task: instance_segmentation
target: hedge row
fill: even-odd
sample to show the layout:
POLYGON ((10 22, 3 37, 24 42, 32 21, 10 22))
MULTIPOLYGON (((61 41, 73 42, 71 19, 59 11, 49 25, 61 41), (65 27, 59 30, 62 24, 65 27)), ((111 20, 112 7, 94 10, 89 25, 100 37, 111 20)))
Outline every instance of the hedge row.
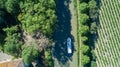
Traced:
POLYGON ((80 19, 79 17, 80 21, 80 31, 79 31, 81 35, 82 45, 81 49, 82 53, 82 57, 81 62, 82 60, 82 64, 84 67, 88 66, 87 67, 91 66, 89 67, 97 67, 95 60, 96 58, 94 52, 92 48, 90 39, 91 35, 96 34, 97 26, 96 22, 95 22, 97 18, 97 4, 95 0, 80 0, 79 11, 80 9, 80 19))

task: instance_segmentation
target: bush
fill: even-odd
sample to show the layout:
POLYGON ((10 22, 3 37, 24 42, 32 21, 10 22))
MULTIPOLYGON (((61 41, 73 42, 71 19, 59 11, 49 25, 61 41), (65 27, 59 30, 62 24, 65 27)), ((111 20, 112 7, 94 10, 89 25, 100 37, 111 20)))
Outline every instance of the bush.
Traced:
POLYGON ((90 49, 89 46, 85 45, 82 45, 81 50, 83 54, 87 54, 88 53, 90 49))
POLYGON ((27 46, 23 47, 22 56, 22 57, 24 60, 25 64, 29 64, 28 65, 32 63, 38 56, 38 50, 34 48, 36 47, 32 46, 28 46, 26 47, 27 46))
POLYGON ((46 52, 45 50, 45 56, 47 67, 53 67, 52 62, 52 55, 50 51, 51 50, 47 50, 46 52))
POLYGON ((89 27, 86 25, 82 25, 80 29, 80 32, 82 36, 86 35, 89 31, 89 27))
POLYGON ((80 9, 81 14, 82 13, 86 13, 88 10, 88 4, 86 3, 81 3, 79 7, 80 9))
POLYGON ((86 14, 80 14, 80 23, 84 25, 85 24, 87 24, 88 19, 89 21, 89 16, 86 14))
POLYGON ((83 43, 88 41, 88 37, 84 36, 82 36, 81 39, 83 43))
POLYGON ((90 29, 92 34, 95 34, 97 30, 97 27, 96 22, 92 22, 94 23, 91 23, 91 28, 90 29))
POLYGON ((89 9, 90 19, 91 17, 94 21, 95 17, 96 19, 98 15, 97 10, 97 4, 95 0, 91 0, 89 3, 89 9))
POLYGON ((83 55, 81 61, 82 59, 82 64, 85 65, 90 62, 90 58, 86 55, 83 55))

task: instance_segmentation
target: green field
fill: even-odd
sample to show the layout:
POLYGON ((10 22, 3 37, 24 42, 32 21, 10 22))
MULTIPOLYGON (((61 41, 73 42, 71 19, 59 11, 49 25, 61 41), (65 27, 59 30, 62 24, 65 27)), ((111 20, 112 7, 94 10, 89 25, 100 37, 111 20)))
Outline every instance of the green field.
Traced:
POLYGON ((95 45, 95 51, 97 58, 96 60, 97 64, 98 67, 120 67, 120 1, 118 0, 100 0, 101 2, 100 1, 99 17, 99 25, 98 29, 97 33, 98 31, 97 41, 95 43, 96 47, 95 45))

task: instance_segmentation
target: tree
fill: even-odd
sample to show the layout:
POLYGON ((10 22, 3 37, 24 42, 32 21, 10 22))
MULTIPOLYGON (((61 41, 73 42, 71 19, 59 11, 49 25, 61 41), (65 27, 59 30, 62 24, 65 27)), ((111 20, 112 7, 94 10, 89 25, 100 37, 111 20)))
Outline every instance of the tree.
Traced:
POLYGON ((89 67, 97 67, 97 65, 95 61, 91 61, 91 66, 89 67))
POLYGON ((22 58, 23 58, 25 63, 29 65, 30 64, 38 57, 38 50, 34 48, 36 47, 33 46, 23 46, 23 47, 22 51, 23 49, 22 54, 22 58))
POLYGON ((97 27, 96 22, 92 22, 94 23, 91 23, 91 28, 90 29, 92 34, 95 34, 97 30, 97 27))
POLYGON ((0 0, 0 9, 5 9, 5 4, 6 0, 0 0))
POLYGON ((96 19, 98 15, 97 8, 97 4, 95 0, 91 0, 90 2, 89 0, 89 9, 90 19, 91 17, 94 21, 96 19))
POLYGON ((45 53, 45 58, 47 66, 48 67, 53 67, 52 62, 52 56, 50 50, 46 50, 45 53))
POLYGON ((81 25, 80 32, 82 35, 82 36, 86 35, 89 31, 89 27, 86 25, 81 25))
POLYGON ((85 45, 82 45, 81 50, 83 54, 87 54, 88 53, 90 49, 89 46, 85 45))
POLYGON ((84 36, 83 35, 81 39, 83 43, 84 42, 87 42, 88 41, 88 37, 84 36))
POLYGON ((18 3, 19 3, 19 0, 9 0, 5 3, 6 7, 6 8, 9 14, 10 12, 13 16, 14 14, 16 17, 19 12, 20 11, 18 3))
POLYGON ((88 10, 88 4, 84 2, 82 4, 81 2, 79 9, 80 7, 80 12, 82 13, 86 13, 88 10))
POLYGON ((93 49, 92 51, 91 49, 92 58, 95 62, 96 60, 96 56, 93 49))
POLYGON ((28 33, 32 33, 32 34, 37 31, 40 30, 43 34, 47 36, 51 36, 54 30, 54 28, 56 25, 57 20, 57 16, 54 14, 56 14, 55 11, 55 5, 56 7, 54 0, 48 0, 50 1, 46 0, 40 0, 37 2, 36 3, 27 1, 26 3, 26 1, 20 2, 20 6, 22 11, 22 17, 20 17, 21 13, 18 17, 22 23, 22 26, 24 30, 28 33))
POLYGON ((86 55, 83 55, 81 61, 82 59, 82 64, 85 65, 90 62, 90 58, 86 55))
POLYGON ((89 16, 86 14, 80 14, 80 23, 83 24, 87 24, 88 19, 89 21, 89 16))
POLYGON ((18 30, 18 26, 12 26, 14 27, 6 28, 3 30, 6 32, 7 36, 5 39, 4 51, 7 53, 17 57, 18 56, 20 56, 21 52, 21 44, 22 46, 21 36, 18 30))

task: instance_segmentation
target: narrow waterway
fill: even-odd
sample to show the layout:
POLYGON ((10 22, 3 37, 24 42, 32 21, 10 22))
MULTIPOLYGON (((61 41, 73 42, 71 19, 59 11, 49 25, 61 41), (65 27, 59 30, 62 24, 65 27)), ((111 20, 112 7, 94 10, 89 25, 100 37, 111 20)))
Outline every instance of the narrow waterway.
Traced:
POLYGON ((77 41, 76 43, 77 39, 77 21, 75 11, 76 13, 74 6, 73 0, 69 1, 71 0, 57 0, 57 10, 56 8, 57 12, 58 20, 58 25, 57 29, 54 33, 54 36, 53 36, 55 43, 53 50, 54 66, 55 67, 78 67, 78 62, 77 49, 78 45, 77 47, 77 41), (72 50, 73 52, 70 56, 67 52, 67 48, 66 41, 69 36, 72 40, 72 50))

